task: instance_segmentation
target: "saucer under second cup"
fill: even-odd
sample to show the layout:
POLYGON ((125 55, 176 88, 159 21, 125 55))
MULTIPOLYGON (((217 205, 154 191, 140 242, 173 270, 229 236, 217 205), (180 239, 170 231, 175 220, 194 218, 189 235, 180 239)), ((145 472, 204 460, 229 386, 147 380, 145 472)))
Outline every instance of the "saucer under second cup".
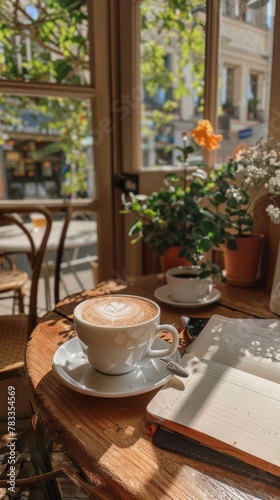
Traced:
POLYGON ((219 300, 221 296, 221 292, 214 287, 210 293, 210 294, 196 302, 189 302, 187 303, 174 301, 171 296, 168 285, 163 285, 155 290, 154 294, 157 299, 166 304, 174 306, 180 308, 200 308, 205 307, 219 300))

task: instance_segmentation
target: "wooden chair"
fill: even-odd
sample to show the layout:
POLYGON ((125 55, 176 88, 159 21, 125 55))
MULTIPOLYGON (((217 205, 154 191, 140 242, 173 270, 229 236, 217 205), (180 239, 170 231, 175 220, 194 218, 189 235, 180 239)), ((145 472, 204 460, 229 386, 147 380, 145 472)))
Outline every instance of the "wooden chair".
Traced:
MULTIPOLYGON (((24 313, 24 296, 27 290, 28 273, 22 270, 17 268, 14 256, 9 254, 8 252, 0 253, 0 300, 11 299, 13 300, 13 313, 15 313, 17 305, 18 313, 24 313)), ((14 217, 18 217, 20 221, 22 221, 21 217, 17 214, 14 213, 14 217)), ((2 219, 0 225, 6 225, 2 219)))
POLYGON ((28 278, 28 274, 24 271, 20 269, 17 269, 13 261, 10 257, 6 255, 2 255, 0 258, 0 293, 1 295, 0 300, 12 298, 13 300, 13 313, 15 313, 16 305, 17 305, 19 313, 24 313, 24 299, 25 291, 27 287, 28 278))
POLYGON ((0 207, 0 224, 7 224, 15 226, 19 238, 27 238, 30 246, 28 254, 28 260, 30 267, 30 277, 31 281, 30 292, 30 299, 27 313, 3 315, 0 316, 0 434, 5 436, 5 432, 15 441, 31 427, 32 409, 29 401, 25 371, 25 350, 28 338, 37 323, 37 300, 38 284, 41 268, 52 223, 52 218, 50 212, 42 207, 36 207, 17 205, 10 206, 3 203, 0 207), (37 210, 46 217, 46 225, 42 233, 42 237, 35 236, 30 227, 24 224, 24 217, 37 210))
POLYGON ((51 460, 52 444, 44 432, 32 410, 29 400, 25 372, 25 351, 27 340, 37 323, 37 306, 38 284, 42 265, 52 224, 52 217, 49 211, 41 207, 14 205, 10 207, 2 203, 0 207, 0 223, 15 224, 19 231, 29 240, 30 248, 28 255, 31 277, 30 302, 27 314, 0 315, 0 489, 5 488, 7 492, 11 485, 9 476, 10 470, 11 449, 9 445, 14 438, 15 446, 15 454, 16 486, 16 498, 28 498, 32 500, 62 500, 56 479, 62 476, 67 477, 87 494, 89 498, 99 498, 109 500, 102 488, 83 479, 78 470, 73 467, 71 463, 63 463, 54 469, 51 460), (18 214, 23 218, 31 213, 37 211, 46 217, 46 225, 42 230, 41 241, 28 226, 24 224, 18 214))
POLYGON ((24 361, 25 349, 28 337, 37 323, 37 294, 39 277, 49 235, 51 230, 52 218, 48 210, 38 206, 36 210, 44 215, 46 219, 46 225, 42 234, 41 241, 35 241, 33 231, 27 229, 20 217, 18 217, 14 214, 26 215, 34 211, 34 207, 29 207, 18 205, 11 207, 3 205, 0 208, 0 222, 15 225, 19 232, 19 238, 22 237, 28 238, 30 245, 30 251, 28 255, 31 276, 30 299, 27 314, 9 315, 0 315, 0 389, 0 422, 7 420, 7 394, 8 386, 14 386, 17 394, 17 418, 29 417, 30 413, 30 407, 27 395, 26 384, 24 373, 24 361))

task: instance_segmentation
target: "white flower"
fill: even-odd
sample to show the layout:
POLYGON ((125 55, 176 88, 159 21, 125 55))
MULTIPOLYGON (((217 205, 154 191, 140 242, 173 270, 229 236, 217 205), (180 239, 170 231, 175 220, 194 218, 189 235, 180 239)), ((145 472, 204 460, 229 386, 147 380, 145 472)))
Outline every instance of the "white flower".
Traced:
POLYGON ((230 186, 230 187, 226 192, 226 196, 230 199, 234 199, 239 202, 241 202, 243 198, 239 188, 234 186, 230 186))
POLYGON ((248 165, 245 169, 244 171, 244 175, 245 181, 246 183, 252 186, 256 186, 257 185, 261 182, 266 179, 267 175, 267 171, 265 168, 252 165, 248 165))
MULTIPOLYGON (((272 222, 276 224, 280 224, 280 210, 275 201, 275 196, 280 194, 280 157, 279 144, 277 144, 277 150, 270 147, 269 143, 260 138, 255 145, 242 150, 236 154, 235 161, 238 167, 239 178, 243 180, 241 184, 241 193, 238 197, 237 192, 233 189, 228 190, 227 194, 230 198, 234 198, 241 202, 241 194, 244 193, 249 194, 249 188, 256 192, 252 194, 252 198, 263 186, 270 194, 270 199, 274 201, 274 205, 269 205, 266 210, 272 222)), ((251 205, 249 200, 247 209, 251 205)))
POLYGON ((276 207, 275 206, 271 204, 266 208, 266 212, 267 212, 272 222, 276 224, 280 224, 280 208, 276 207))
POLYGON ((280 170, 279 170, 275 172, 275 177, 271 177, 268 182, 268 189, 271 194, 280 194, 280 170))

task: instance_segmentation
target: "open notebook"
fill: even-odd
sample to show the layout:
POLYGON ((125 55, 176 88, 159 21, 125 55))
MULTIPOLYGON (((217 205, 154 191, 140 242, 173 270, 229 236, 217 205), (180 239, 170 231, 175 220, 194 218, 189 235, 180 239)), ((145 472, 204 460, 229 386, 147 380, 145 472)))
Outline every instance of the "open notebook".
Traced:
POLYGON ((182 359, 182 364, 189 372, 190 376, 186 379, 174 377, 159 391, 147 406, 147 416, 149 420, 156 422, 168 429, 175 431, 214 449, 242 460, 254 466, 276 475, 280 476, 280 321, 260 322, 241 319, 231 319, 214 314, 182 359))

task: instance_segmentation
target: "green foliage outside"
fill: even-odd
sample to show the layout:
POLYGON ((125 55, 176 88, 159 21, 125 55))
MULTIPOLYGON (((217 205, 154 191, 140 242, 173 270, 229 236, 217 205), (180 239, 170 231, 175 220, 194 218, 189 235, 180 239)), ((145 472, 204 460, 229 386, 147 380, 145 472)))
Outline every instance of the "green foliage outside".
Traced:
MULTIPOLYGON (((200 112, 203 107, 205 38, 204 25, 195 8, 204 9, 206 1, 192 0, 187 2, 183 0, 166 0, 162 1, 144 0, 141 4, 141 71, 143 87, 150 98, 155 97, 159 89, 169 92, 169 97, 160 109, 151 110, 151 116, 154 123, 154 128, 160 133, 176 116, 178 120, 177 110, 179 101, 184 95, 188 95, 193 88, 200 102, 200 112), (170 68, 166 64, 168 53, 175 54, 176 65, 170 68), (191 74, 191 88, 186 87, 186 66, 191 74)), ((143 106, 143 121, 147 115, 147 109, 143 106)), ((146 126, 145 131, 146 135, 153 133, 146 126)))

